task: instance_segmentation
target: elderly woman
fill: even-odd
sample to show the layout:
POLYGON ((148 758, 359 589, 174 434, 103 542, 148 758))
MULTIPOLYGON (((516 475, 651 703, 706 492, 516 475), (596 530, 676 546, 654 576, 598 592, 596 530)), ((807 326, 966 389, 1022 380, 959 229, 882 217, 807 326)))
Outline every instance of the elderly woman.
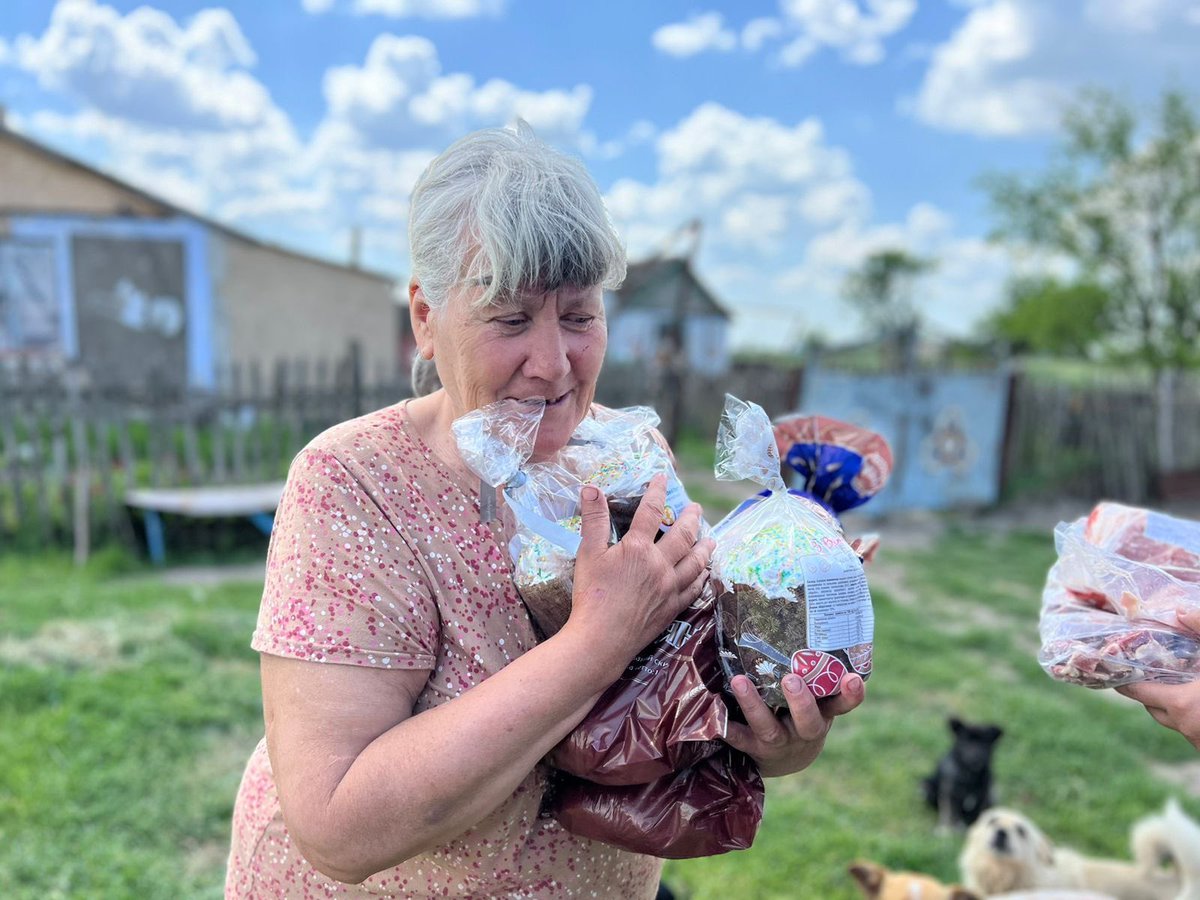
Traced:
MULTIPOLYGON (((458 416, 496 400, 542 398, 547 404, 534 451, 541 458, 557 452, 589 413, 607 344, 602 289, 620 284, 626 260, 595 185, 579 163, 545 145, 525 128, 479 132, 457 142, 429 165, 412 195, 410 308, 420 356, 436 365, 441 389, 331 428, 296 456, 276 518, 254 646, 260 653, 266 736, 249 761, 235 805, 227 897, 321 897, 332 895, 493 897, 654 896, 661 861, 576 837, 538 813, 547 780, 543 757, 574 728, 632 658, 697 597, 705 578, 712 542, 698 539, 700 509, 693 504, 661 541, 653 541, 664 504, 664 483, 654 479, 626 537, 610 546, 606 499, 593 487, 581 491, 582 531, 570 618, 560 632, 540 644, 514 586, 503 525, 480 517, 478 483, 458 455, 450 425, 458 416)), ((729 743, 753 755, 766 775, 799 771, 816 759, 834 717, 859 705, 864 685, 852 676, 840 697, 820 706, 797 678, 787 717, 772 716, 748 682, 735 685, 748 725, 730 725, 729 743)))

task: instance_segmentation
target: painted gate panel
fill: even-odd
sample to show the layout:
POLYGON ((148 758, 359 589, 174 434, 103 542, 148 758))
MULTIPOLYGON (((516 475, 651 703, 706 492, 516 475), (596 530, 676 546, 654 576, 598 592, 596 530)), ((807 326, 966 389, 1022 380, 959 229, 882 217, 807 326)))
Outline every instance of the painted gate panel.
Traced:
POLYGON ((1010 379, 1007 370, 987 373, 953 373, 923 372, 911 375, 863 375, 812 369, 805 372, 801 411, 845 420, 877 431, 891 444, 896 466, 888 486, 861 510, 876 515, 902 509, 942 509, 991 505, 998 499, 1010 379))

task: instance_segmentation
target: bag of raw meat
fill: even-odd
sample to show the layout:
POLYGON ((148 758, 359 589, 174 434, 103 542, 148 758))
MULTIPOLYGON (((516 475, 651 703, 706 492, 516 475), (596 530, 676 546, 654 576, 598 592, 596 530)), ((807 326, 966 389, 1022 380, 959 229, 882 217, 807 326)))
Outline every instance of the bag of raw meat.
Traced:
POLYGON ((1048 574, 1041 607, 1039 663, 1056 680, 1097 688, 1115 687, 1140 681, 1182 683, 1200 676, 1200 637, 1177 625, 1176 609, 1200 606, 1200 524, 1146 509, 1105 502, 1098 504, 1086 518, 1056 526, 1055 537, 1058 559, 1048 574))
POLYGON ((874 617, 862 559, 848 543, 835 516, 812 499, 787 490, 782 480, 777 445, 770 421, 761 408, 728 395, 717 438, 717 478, 724 480, 750 479, 767 488, 767 495, 737 509, 712 529, 716 544, 712 559, 712 576, 718 598, 720 657, 727 680, 740 673, 750 677, 769 707, 787 707, 780 680, 790 672, 800 675, 818 698, 837 694, 846 675, 855 672, 865 679, 871 675, 874 617))
POLYGON ((885 439, 876 432, 839 420, 819 415, 788 414, 775 419, 773 429, 780 458, 794 471, 799 482, 797 488, 836 515, 865 504, 886 485, 893 468, 892 452, 885 439))

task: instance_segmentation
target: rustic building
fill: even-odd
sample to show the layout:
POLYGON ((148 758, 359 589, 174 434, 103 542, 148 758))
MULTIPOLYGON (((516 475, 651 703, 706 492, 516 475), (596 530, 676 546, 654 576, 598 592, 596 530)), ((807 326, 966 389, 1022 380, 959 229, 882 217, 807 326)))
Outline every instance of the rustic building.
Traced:
POLYGON ((687 258, 660 257, 629 264, 626 280, 616 292, 607 292, 605 297, 609 332, 607 360, 614 363, 649 363, 658 367, 666 367, 665 354, 674 354, 678 345, 683 347, 682 359, 673 360, 682 370, 709 376, 724 375, 730 367, 728 333, 730 314, 707 287, 697 278, 687 258))
POLYGON ((255 239, 185 210, 3 127, 0 122, 0 360, 19 356, 78 363, 96 385, 141 385, 150 379, 169 386, 209 387, 230 364, 272 364, 281 360, 331 360, 343 357, 353 344, 366 371, 391 373, 406 367, 412 351, 407 312, 391 277, 293 252, 255 239))

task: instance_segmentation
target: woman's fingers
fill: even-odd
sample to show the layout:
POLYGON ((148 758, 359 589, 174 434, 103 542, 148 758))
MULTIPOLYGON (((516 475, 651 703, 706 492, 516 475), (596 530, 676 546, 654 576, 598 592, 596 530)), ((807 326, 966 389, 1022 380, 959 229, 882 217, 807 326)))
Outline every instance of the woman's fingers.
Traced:
POLYGON ((581 541, 577 557, 577 563, 583 563, 585 567, 593 559, 600 555, 608 548, 611 535, 611 520, 606 498, 596 486, 588 485, 582 488, 580 496, 581 518, 581 541))
POLYGON ((691 503, 681 511, 676 521, 658 542, 658 548, 673 565, 685 557, 695 546, 699 535, 702 510, 699 504, 691 503))
POLYGON ((711 541, 706 539, 697 543, 679 560, 674 565, 676 582, 680 589, 684 589, 695 581, 701 576, 707 573, 713 545, 711 541))
POLYGON ((826 718, 831 718, 846 714, 859 706, 865 697, 865 685, 861 677, 857 675, 848 675, 842 682, 840 692, 833 697, 817 701, 822 713, 826 718))
POLYGON ((665 474, 660 472, 651 479, 647 488, 638 505, 626 535, 643 535, 652 540, 662 522, 665 510, 666 484, 667 479, 665 474))
POLYGON ((765 746, 781 746, 787 742, 788 734, 786 727, 762 699, 750 679, 744 675, 737 675, 731 681, 730 686, 737 700, 748 725, 755 738, 765 746))
POLYGON ((725 743, 756 758, 761 757, 764 750, 786 747, 789 736, 785 726, 762 700, 750 679, 743 676, 734 676, 730 683, 730 688, 737 699, 747 724, 731 721, 726 730, 725 743))

